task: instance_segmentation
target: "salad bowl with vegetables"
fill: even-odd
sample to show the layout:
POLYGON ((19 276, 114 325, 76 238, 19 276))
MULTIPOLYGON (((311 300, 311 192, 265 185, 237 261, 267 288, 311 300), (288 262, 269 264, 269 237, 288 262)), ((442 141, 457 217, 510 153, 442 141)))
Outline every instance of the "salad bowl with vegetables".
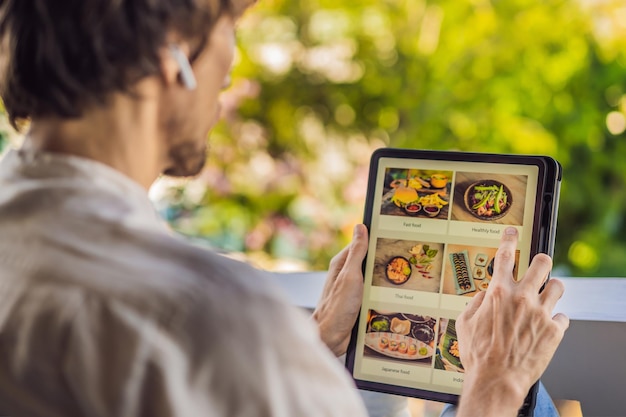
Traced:
POLYGON ((513 202, 511 191, 506 185, 498 181, 492 180, 482 180, 473 183, 467 187, 464 196, 464 201, 466 209, 474 216, 482 220, 495 220, 504 217, 508 212, 513 202))

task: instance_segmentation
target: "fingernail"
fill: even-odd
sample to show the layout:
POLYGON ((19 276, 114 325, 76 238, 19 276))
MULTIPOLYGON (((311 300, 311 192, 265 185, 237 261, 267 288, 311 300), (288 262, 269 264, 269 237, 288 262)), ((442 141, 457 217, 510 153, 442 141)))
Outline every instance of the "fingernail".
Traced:
POLYGON ((360 236, 361 232, 360 224, 359 226, 358 224, 354 226, 353 233, 353 237, 356 238, 360 236))
POLYGON ((505 230, 505 234, 508 235, 516 235, 517 233, 517 229, 513 227, 507 227, 505 230))

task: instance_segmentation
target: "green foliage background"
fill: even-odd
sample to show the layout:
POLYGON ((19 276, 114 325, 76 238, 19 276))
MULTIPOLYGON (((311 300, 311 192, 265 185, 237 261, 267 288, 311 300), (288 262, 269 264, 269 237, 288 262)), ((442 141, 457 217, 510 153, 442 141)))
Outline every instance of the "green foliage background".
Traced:
POLYGON ((183 182, 163 180, 153 190, 154 197, 175 229, 225 250, 240 252, 267 268, 325 269, 331 256, 349 242, 351 227, 361 219, 369 154, 379 146, 552 155, 563 164, 564 173, 555 262, 562 273, 575 276, 623 276, 626 272, 626 162, 626 27, 626 10, 620 1, 550 0, 361 0, 262 0, 239 22, 239 46, 231 89, 224 93, 224 119, 210 137, 211 151, 206 171, 196 180, 183 182))

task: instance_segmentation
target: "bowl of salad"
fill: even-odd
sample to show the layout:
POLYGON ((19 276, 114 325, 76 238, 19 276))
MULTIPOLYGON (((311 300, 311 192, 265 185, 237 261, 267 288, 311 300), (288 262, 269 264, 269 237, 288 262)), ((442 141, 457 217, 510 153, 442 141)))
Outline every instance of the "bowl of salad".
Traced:
POLYGON ((505 216, 508 212, 513 202, 512 194, 508 187, 499 181, 486 179, 475 182, 468 186, 465 192, 464 197, 465 208, 474 216, 480 219, 489 221, 499 219, 505 216))

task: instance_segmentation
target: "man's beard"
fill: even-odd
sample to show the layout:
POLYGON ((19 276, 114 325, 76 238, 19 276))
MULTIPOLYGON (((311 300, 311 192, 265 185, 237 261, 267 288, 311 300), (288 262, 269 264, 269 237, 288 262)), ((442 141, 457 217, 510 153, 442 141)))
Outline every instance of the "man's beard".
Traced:
POLYGON ((164 172, 165 175, 177 177, 195 176, 201 172, 206 162, 207 147, 206 145, 198 146, 198 142, 189 141, 172 147, 169 152, 169 158, 173 166, 168 167, 164 172))

